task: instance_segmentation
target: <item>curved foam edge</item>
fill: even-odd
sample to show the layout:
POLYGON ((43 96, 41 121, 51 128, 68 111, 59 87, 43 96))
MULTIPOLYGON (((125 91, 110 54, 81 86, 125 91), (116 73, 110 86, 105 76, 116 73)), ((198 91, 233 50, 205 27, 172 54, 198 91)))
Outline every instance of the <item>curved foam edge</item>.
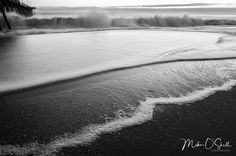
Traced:
POLYGON ((102 124, 98 124, 90 125, 84 128, 79 132, 72 135, 59 138, 52 142, 46 145, 43 145, 35 143, 29 144, 22 147, 18 146, 8 145, 0 146, 0 155, 10 155, 8 154, 23 155, 31 154, 38 155, 50 155, 57 152, 65 147, 69 147, 87 145, 98 139, 100 135, 107 133, 116 132, 128 127, 141 124, 148 121, 152 119, 155 105, 175 104, 179 105, 192 103, 203 99, 219 91, 227 91, 231 89, 236 85, 236 80, 230 80, 221 86, 211 87, 196 91, 185 96, 179 97, 170 97, 166 98, 162 97, 158 98, 146 98, 146 101, 141 101, 139 106, 135 110, 130 117, 121 117, 102 124))

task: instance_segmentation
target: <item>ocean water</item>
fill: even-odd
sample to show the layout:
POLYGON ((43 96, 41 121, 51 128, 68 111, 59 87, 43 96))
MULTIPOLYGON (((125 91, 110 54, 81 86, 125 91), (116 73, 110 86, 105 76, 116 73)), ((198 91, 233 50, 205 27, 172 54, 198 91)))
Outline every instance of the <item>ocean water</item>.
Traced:
POLYGON ((204 6, 161 6, 163 7, 157 6, 144 6, 122 7, 77 7, 73 8, 61 7, 40 7, 36 10, 35 15, 38 17, 43 17, 41 18, 50 17, 86 17, 89 13, 94 12, 99 13, 103 13, 111 17, 126 18, 137 17, 148 17, 157 15, 168 16, 181 16, 185 14, 187 14, 195 17, 212 18, 221 18, 223 19, 228 18, 235 19, 236 13, 235 11, 236 5, 206 5, 204 6))
MULTIPOLYGON (((146 29, 148 30, 114 30, 52 34, 54 33, 35 35, 15 35, 15 33, 5 33, 0 35, 0 124, 0 155, 24 155, 28 154, 41 155, 50 155, 55 154, 65 147, 89 145, 103 134, 116 132, 128 127, 141 124, 151 120, 157 106, 193 104, 219 91, 227 91, 236 85, 236 54, 236 36, 227 34, 177 31, 162 31, 146 29)), ((16 16, 19 20, 18 26, 24 26, 24 30, 18 30, 23 31, 31 29, 27 22, 32 22, 36 25, 53 21, 49 28, 58 21, 73 20, 78 12, 85 10, 84 16, 89 16, 89 26, 102 28, 110 26, 110 18, 121 18, 128 14, 134 17, 131 12, 138 11, 132 8, 113 8, 99 9, 84 8, 80 10, 68 11, 68 8, 39 8, 36 17, 26 19, 16 16), (106 19, 97 25, 100 18, 106 19), (64 19, 53 18, 57 15, 64 19)), ((222 15, 226 19, 234 18, 234 9, 229 7, 222 11, 218 8, 211 10, 203 8, 185 10, 181 12, 180 18, 173 18, 182 22, 194 22, 188 16, 182 16, 182 12, 193 13, 198 18, 202 18, 222 15), (200 14, 205 9, 204 15, 200 14)), ((137 8, 141 15, 150 17, 156 13, 155 8, 137 8)), ((175 14, 183 9, 171 8, 170 12, 175 14)), ((49 31, 41 31, 45 24, 36 29, 45 33, 49 31)), ((168 13, 168 7, 161 12, 168 13)), ((65 28, 60 27, 60 31, 65 28)))
MULTIPOLYGON (((155 7, 156 6, 148 7, 143 6, 129 7, 69 7, 71 8, 63 7, 38 7, 35 11, 35 16, 27 18, 19 16, 14 13, 10 13, 7 15, 10 22, 14 30, 19 34, 28 34, 56 32, 68 32, 81 30, 94 28, 98 28, 102 29, 107 28, 131 28, 164 27, 189 27, 193 26, 216 25, 236 25, 236 6, 234 5, 206 5, 202 6, 195 6, 155 7), (16 30, 23 30, 27 32, 18 31, 16 30)), ((6 25, 1 16, 0 17, 0 21, 6 29, 6 25)))

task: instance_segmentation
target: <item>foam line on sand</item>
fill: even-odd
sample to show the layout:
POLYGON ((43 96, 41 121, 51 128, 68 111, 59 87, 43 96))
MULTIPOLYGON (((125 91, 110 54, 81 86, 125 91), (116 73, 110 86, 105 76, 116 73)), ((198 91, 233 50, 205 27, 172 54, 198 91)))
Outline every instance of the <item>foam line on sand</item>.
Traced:
POLYGON ((219 91, 227 91, 231 89, 236 85, 236 80, 229 80, 229 81, 220 86, 210 87, 195 91, 185 96, 178 97, 174 97, 146 98, 146 101, 140 101, 140 105, 134 109, 135 111, 128 116, 115 118, 115 119, 105 123, 101 124, 95 124, 85 127, 80 131, 76 133, 69 136, 65 136, 57 139, 48 144, 44 145, 36 143, 34 143, 22 146, 23 147, 12 145, 0 145, 0 155, 7 155, 11 154, 20 155, 25 155, 29 154, 38 155, 51 155, 52 153, 60 151, 62 148, 66 147, 87 145, 91 143, 97 139, 103 134, 107 133, 116 132, 128 127, 141 124, 148 121, 152 119, 154 111, 154 108, 156 105, 175 104, 179 105, 193 103, 201 100, 219 91))

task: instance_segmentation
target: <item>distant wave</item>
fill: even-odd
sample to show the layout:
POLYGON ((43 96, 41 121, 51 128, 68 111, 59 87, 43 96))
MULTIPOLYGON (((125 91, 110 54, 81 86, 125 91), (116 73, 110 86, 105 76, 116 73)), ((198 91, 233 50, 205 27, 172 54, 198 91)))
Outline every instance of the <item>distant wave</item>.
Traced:
MULTIPOLYGON (((45 28, 50 29, 79 28, 98 28, 121 27, 183 27, 194 26, 215 25, 236 25, 236 21, 234 20, 205 19, 189 17, 188 15, 183 15, 182 17, 178 16, 161 16, 157 15, 152 17, 147 17, 127 18, 123 17, 119 18, 112 18, 108 15, 104 13, 98 12, 89 12, 86 16, 80 17, 58 17, 44 18, 36 17, 28 18, 22 17, 13 13, 8 14, 9 21, 14 29, 41 29, 45 28)), ((0 19, 0 23, 4 23, 2 17, 0 19)))

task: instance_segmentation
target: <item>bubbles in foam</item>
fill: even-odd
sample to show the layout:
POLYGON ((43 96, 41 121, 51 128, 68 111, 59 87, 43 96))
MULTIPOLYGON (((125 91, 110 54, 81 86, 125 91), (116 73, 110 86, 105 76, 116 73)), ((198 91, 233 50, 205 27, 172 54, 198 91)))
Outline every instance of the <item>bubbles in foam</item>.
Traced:
POLYGON ((147 121, 152 119, 153 114, 155 105, 160 104, 158 105, 169 104, 178 104, 193 103, 193 102, 201 100, 208 96, 213 94, 218 91, 225 91, 229 90, 233 87, 232 86, 236 85, 236 81, 234 80, 230 80, 230 81, 221 86, 212 87, 197 91, 189 94, 189 95, 182 97, 177 97, 155 98, 147 98, 146 101, 141 101, 140 104, 135 110, 132 114, 128 114, 132 116, 127 118, 127 114, 123 111, 118 111, 118 118, 104 124, 94 125, 89 126, 85 128, 82 132, 74 136, 66 138, 62 138, 52 143, 51 142, 51 147, 53 147, 53 149, 59 149, 66 146, 80 145, 87 144, 93 141, 103 133, 114 132, 121 130, 121 129, 135 125, 141 124, 147 121), (83 138, 87 138, 84 141, 83 138), (120 117, 120 113, 122 114, 120 117))

